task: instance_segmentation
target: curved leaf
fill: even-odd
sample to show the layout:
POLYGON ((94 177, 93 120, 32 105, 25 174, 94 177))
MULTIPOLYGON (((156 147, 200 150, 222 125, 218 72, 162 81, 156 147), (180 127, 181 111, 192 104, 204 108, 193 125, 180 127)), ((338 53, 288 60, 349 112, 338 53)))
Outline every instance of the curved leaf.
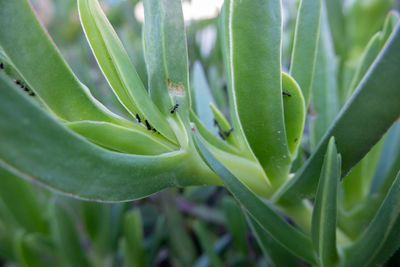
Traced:
POLYGON ((0 1, 0 23, 2 26, 0 33, 0 45, 30 88, 34 90, 52 111, 62 118, 71 121, 88 119, 86 120, 106 121, 129 126, 131 123, 120 118, 110 112, 91 95, 89 91, 77 78, 63 59, 59 53, 53 42, 37 20, 34 13, 27 0, 17 0, 13 1, 0 1))
POLYGON ((148 134, 143 127, 138 126, 134 129, 132 128, 127 128, 113 124, 104 122, 86 121, 80 121, 65 124, 70 128, 94 143, 113 150, 121 152, 142 155, 156 155, 177 150, 177 148, 161 136, 158 132, 152 131, 148 134))
POLYGON ((281 8, 280 1, 272 0, 256 0, 252 1, 230 1, 229 18, 229 56, 231 85, 233 92, 234 110, 240 120, 241 128, 236 130, 243 131, 252 150, 264 169, 273 184, 279 184, 287 178, 291 161, 289 155, 284 122, 281 82, 281 34, 282 30, 281 19, 281 8))
POLYGON ((217 160, 199 138, 200 137, 196 136, 196 143, 199 150, 204 159, 209 165, 221 178, 226 186, 241 205, 243 205, 251 216, 272 238, 294 254, 302 258, 306 261, 315 264, 316 260, 313 253, 313 249, 311 239, 303 233, 292 226, 287 222, 266 202, 264 202, 259 198, 244 184, 237 178, 223 165, 217 160))
POLYGON ((400 226, 400 173, 399 171, 384 201, 375 217, 360 238, 351 246, 344 250, 345 260, 341 266, 345 267, 349 266, 376 266, 382 263, 386 260, 398 249, 400 242, 400 233, 398 230, 400 226))
POLYGON ((298 10, 295 34, 291 63, 290 74, 299 84, 303 94, 307 108, 310 99, 312 83, 314 74, 314 70, 317 54, 317 50, 320 31, 321 12, 322 0, 301 0, 299 10, 298 10))
POLYGON ((310 158, 296 174, 295 177, 282 187, 274 196, 274 200, 283 200, 291 202, 298 201, 298 197, 308 197, 315 192, 317 183, 328 141, 331 136, 335 136, 338 151, 342 156, 342 176, 346 175, 351 168, 366 155, 373 145, 377 143, 382 136, 390 127, 400 114, 400 91, 398 86, 400 82, 400 70, 398 66, 400 62, 400 23, 398 23, 394 31, 380 54, 363 79, 350 100, 343 108, 322 139, 310 158))
POLYGON ((282 86, 285 93, 283 97, 285 124, 286 133, 287 137, 287 141, 292 158, 295 158, 297 150, 298 149, 303 132, 305 120, 305 102, 301 91, 298 85, 294 79, 284 72, 282 75, 282 86))
POLYGON ((296 257, 278 242, 274 239, 251 217, 247 216, 248 222, 259 244, 264 255, 268 258, 269 262, 271 262, 273 267, 288 266, 293 266, 291 267, 301 266, 297 261, 296 257))
POLYGON ((119 201, 140 198, 170 186, 181 186, 199 184, 220 184, 219 179, 194 155, 183 152, 170 153, 157 156, 141 156, 125 154, 108 151, 90 143, 44 112, 26 96, 19 92, 11 82, 4 81, 4 76, 0 74, 0 165, 19 176, 45 184, 52 188, 81 198, 114 201, 119 201))
POLYGON ((99 65, 114 92, 123 106, 135 117, 137 113, 145 119, 161 133, 167 138, 174 143, 177 141, 176 136, 166 121, 167 112, 161 113, 157 106, 153 103, 137 73, 136 70, 112 26, 106 17, 97 0, 79 0, 78 4, 80 19, 88 41, 99 65))
POLYGON ((340 179, 340 157, 337 153, 334 139, 332 136, 329 142, 322 169, 317 191, 312 218, 312 238, 315 249, 320 259, 321 266, 335 266, 338 260, 338 255, 336 245, 336 228, 338 184, 340 179))

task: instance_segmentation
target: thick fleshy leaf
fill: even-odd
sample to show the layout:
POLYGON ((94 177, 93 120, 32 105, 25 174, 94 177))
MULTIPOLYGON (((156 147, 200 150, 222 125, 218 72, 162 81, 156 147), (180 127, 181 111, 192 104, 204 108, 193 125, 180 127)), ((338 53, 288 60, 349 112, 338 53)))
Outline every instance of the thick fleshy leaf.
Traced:
POLYGON ((397 67, 400 62, 400 23, 398 23, 394 31, 380 54, 363 79, 350 100, 343 108, 322 139, 310 158, 296 174, 294 178, 281 188, 274 196, 275 200, 284 199, 288 201, 298 201, 298 197, 306 197, 315 193, 317 183, 328 141, 331 136, 335 136, 338 151, 342 157, 342 176, 346 175, 353 166, 364 157, 367 153, 379 140, 382 136, 390 127, 400 114, 400 92, 398 85, 400 82, 400 69, 397 67))
POLYGON ((291 266, 295 267, 301 265, 297 261, 296 257, 278 242, 274 239, 253 219, 247 215, 248 222, 260 246, 263 253, 268 259, 271 264, 275 267, 284 266, 291 266))
POLYGON ((13 1, 0 1, 0 23, 2 26, 0 33, 0 45, 6 54, 30 88, 34 90, 52 111, 60 117, 69 121, 84 120, 108 121, 122 125, 130 125, 130 123, 116 116, 109 111, 95 99, 92 96, 86 86, 82 84, 72 72, 70 68, 63 59, 59 53, 53 42, 37 20, 34 13, 27 0, 17 0, 13 1))
POLYGON ((336 245, 336 227, 338 186, 340 178, 340 157, 337 153, 334 137, 332 137, 329 142, 322 169, 317 191, 312 218, 312 237, 314 248, 318 255, 321 266, 334 266, 338 260, 338 255, 336 245))
POLYGON ((60 123, 54 118, 42 110, 9 81, 5 81, 4 76, 0 74, 0 143, 0 164, 10 171, 22 177, 35 180, 59 191, 65 192, 83 198, 116 201, 132 199, 143 197, 170 186, 181 186, 193 184, 219 184, 218 178, 194 155, 183 152, 170 153, 159 156, 137 156, 108 151, 90 143, 60 123))
POLYGON ((305 102, 301 91, 298 85, 294 79, 284 72, 282 75, 282 85, 284 93, 283 102, 284 106, 285 126, 287 138, 287 141, 292 158, 295 158, 297 150, 299 146, 303 131, 305 122, 305 102))
POLYGON ((222 164, 217 160, 199 138, 200 137, 196 137, 196 143, 200 153, 208 164, 221 178, 228 189, 239 202, 248 212, 251 216, 272 238, 294 254, 311 263, 315 264, 316 260, 313 253, 313 249, 311 239, 299 230, 293 227, 280 216, 268 203, 263 201, 259 198, 243 183, 237 178, 222 164), (296 243, 292 241, 296 239, 296 243))
MULTIPOLYGON (((217 107, 210 103, 210 107, 214 116, 214 123, 215 125, 218 129, 218 134, 221 139, 225 140, 230 144, 235 146, 241 149, 242 150, 248 150, 242 143, 243 142, 240 138, 240 136, 233 126, 232 127, 228 120, 227 120, 223 114, 217 107)), ((248 151, 248 154, 252 152, 248 151)), ((242 155, 244 154, 243 152, 242 155)))
POLYGON ((259 163, 255 161, 237 154, 233 154, 222 150, 212 145, 202 136, 200 130, 199 132, 203 143, 212 154, 232 173, 258 195, 267 198, 269 198, 273 192, 273 188, 269 180, 259 163))
POLYGON ((106 148, 120 152, 142 155, 157 155, 177 150, 177 147, 171 144, 168 140, 161 136, 158 132, 146 130, 143 127, 139 126, 128 128, 105 122, 87 121, 79 121, 65 124, 71 129, 85 137, 92 142, 106 148))
POLYGON ((243 131, 252 150, 274 185, 284 181, 287 177, 290 165, 289 149, 287 144, 284 120, 281 82, 281 34, 282 30, 281 5, 280 1, 272 0, 256 0, 252 1, 230 1, 230 9, 223 12, 229 11, 229 72, 233 94, 234 110, 240 120, 241 128, 236 130, 243 131))
POLYGON ((134 118, 138 114, 144 120, 148 120, 149 124, 154 127, 167 138, 175 144, 177 140, 175 135, 165 119, 169 112, 162 113, 152 101, 137 73, 136 70, 116 33, 107 19, 97 0, 79 0, 78 4, 80 19, 87 38, 98 63, 110 85, 121 103, 131 114, 134 118))
POLYGON ((338 87, 336 74, 337 70, 336 57, 333 45, 330 28, 329 28, 326 8, 324 4, 322 8, 320 34, 315 69, 313 79, 311 95, 312 119, 310 123, 310 141, 312 149, 314 149, 327 130, 339 111, 338 87))
POLYGON ((400 233, 398 230, 400 226, 400 172, 399 172, 388 193, 376 216, 372 221, 359 239, 351 246, 344 250, 345 260, 341 266, 345 267, 349 266, 376 266, 382 263, 386 260, 398 249, 400 242, 400 233))
POLYGON ((302 0, 299 7, 297 19, 292 56, 290 74, 298 83, 301 89, 307 106, 311 95, 311 88, 314 74, 314 70, 317 54, 317 50, 320 31, 321 12, 322 0, 302 0))
POLYGON ((158 107, 164 112, 168 112, 176 102, 181 105, 181 110, 187 113, 190 105, 190 96, 188 66, 188 55, 186 43, 186 35, 181 4, 181 0, 143 0, 145 14, 144 35, 145 58, 149 79, 149 92, 151 97, 158 107), (171 103, 171 95, 174 99, 171 103))
POLYGON ((209 131, 196 115, 193 111, 190 111, 190 118, 195 127, 195 129, 199 131, 199 132, 207 141, 208 142, 214 146, 224 151, 228 152, 232 154, 239 154, 239 152, 235 150, 235 148, 234 147, 229 145, 209 131))

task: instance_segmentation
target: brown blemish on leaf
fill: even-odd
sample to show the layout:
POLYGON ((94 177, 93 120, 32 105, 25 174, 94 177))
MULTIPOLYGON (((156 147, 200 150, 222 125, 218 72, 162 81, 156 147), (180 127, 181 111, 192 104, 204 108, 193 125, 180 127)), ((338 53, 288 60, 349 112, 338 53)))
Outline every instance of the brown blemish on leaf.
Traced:
POLYGON ((167 82, 170 95, 183 96, 184 94, 184 87, 182 83, 183 82, 176 83, 172 82, 168 77, 167 82))

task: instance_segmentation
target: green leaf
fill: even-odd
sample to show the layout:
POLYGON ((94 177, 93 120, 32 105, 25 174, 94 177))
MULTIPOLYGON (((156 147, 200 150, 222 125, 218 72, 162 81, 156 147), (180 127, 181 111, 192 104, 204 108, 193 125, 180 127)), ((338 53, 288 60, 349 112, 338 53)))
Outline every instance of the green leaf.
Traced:
POLYGON ((240 139, 240 135, 238 133, 231 125, 220 110, 215 106, 212 104, 210 104, 210 107, 214 116, 214 123, 216 127, 217 127, 219 131, 218 133, 221 138, 227 141, 227 143, 228 143, 241 149, 242 155, 249 154, 249 158, 251 158, 251 153, 242 143, 244 142, 240 139))
POLYGON ((314 149, 327 130, 339 111, 338 87, 336 74, 337 70, 336 57, 333 45, 330 29, 328 24, 327 13, 325 6, 322 7, 320 34, 315 69, 313 79, 311 95, 311 105, 314 116, 314 120, 311 120, 310 139, 311 147, 314 149))
POLYGON ((59 122, 53 117, 42 110, 39 106, 26 96, 0 73, 0 138, 0 165, 18 176, 37 181, 48 186, 53 189, 83 198, 113 201, 129 200, 143 197, 170 186, 180 186, 200 184, 220 184, 219 180, 196 156, 187 152, 173 152, 156 156, 141 156, 112 152, 99 147, 87 141, 59 122))
POLYGON ((143 0, 145 14, 144 35, 145 57, 149 79, 149 93, 153 100, 162 112, 169 112, 176 102, 183 106, 179 109, 187 113, 190 106, 190 96, 188 66, 188 53, 186 43, 186 35, 181 4, 181 0, 143 0), (172 103, 170 96, 175 100, 172 103))
POLYGON ((198 220, 194 222, 194 229, 199 239, 202 249, 205 253, 209 259, 212 266, 216 267, 220 267, 225 266, 217 254, 215 253, 212 242, 210 240, 208 231, 207 231, 205 226, 198 220))
POLYGON ((157 155, 178 149, 157 132, 153 131, 150 133, 145 129, 137 124, 134 127, 128 128, 105 122, 87 121, 80 121, 65 124, 71 129, 85 137, 92 142, 106 148, 120 152, 142 155, 157 155))
POLYGON ((79 0, 78 4, 80 19, 87 38, 98 63, 104 75, 121 103, 131 114, 134 118, 138 113, 144 120, 148 120, 149 123, 173 143, 177 142, 176 136, 166 121, 166 117, 170 112, 162 113, 152 101, 137 73, 134 66, 131 61, 116 33, 107 19, 97 0, 79 0))
POLYGON ((233 239, 233 242, 237 250, 246 255, 248 251, 247 250, 247 244, 246 237, 248 230, 245 217, 244 218, 243 212, 237 203, 230 197, 225 197, 222 202, 226 221, 225 223, 227 228, 233 239))
POLYGON ((349 247, 344 249, 345 260, 342 265, 343 267, 352 266, 377 266, 385 261, 398 249, 400 242, 400 233, 398 230, 400 226, 400 173, 399 171, 384 201, 375 217, 361 236, 354 244, 349 247))
POLYGON ((252 150, 271 180, 272 184, 281 184, 287 177, 291 161, 287 142, 284 122, 281 79, 281 34, 282 30, 281 19, 281 8, 280 1, 272 0, 256 0, 252 1, 230 1, 230 9, 223 12, 229 12, 229 30, 228 34, 229 40, 229 74, 228 79, 230 79, 233 93, 234 111, 240 119, 240 128, 234 124, 235 129, 244 133, 252 150))
POLYGON ((126 213, 124 220, 124 237, 122 245, 122 249, 124 262, 126 266, 134 267, 138 267, 147 266, 145 254, 144 243, 144 237, 142 221, 141 215, 139 210, 135 210, 130 212, 126 213))
POLYGON ((284 111, 285 121, 285 126, 287 138, 287 141, 292 158, 293 160, 296 156, 297 152, 303 132, 305 121, 305 102, 301 91, 298 85, 294 79, 284 72, 282 75, 282 84, 285 94, 283 98, 284 111))
POLYGON ((76 217, 71 207, 68 206, 66 202, 56 199, 51 203, 50 214, 50 218, 51 229, 53 241, 56 247, 60 257, 66 265, 75 266, 89 266, 89 262, 81 242, 79 232, 78 234, 76 221, 72 218, 76 217))
POLYGON ((399 106, 400 92, 397 87, 400 82, 400 69, 396 67, 400 61, 400 24, 398 24, 382 51, 356 90, 353 96, 343 108, 322 139, 310 158, 296 174, 295 177, 282 187, 274 196, 274 200, 283 200, 291 202, 298 201, 298 197, 304 198, 314 194, 322 164, 328 141, 331 136, 335 136, 338 151, 342 156, 342 176, 346 175, 353 166, 364 157, 374 144, 376 144, 382 136, 390 127, 400 114, 400 104, 399 106))
POLYGON ((312 218, 312 238, 315 250, 319 256, 321 266, 335 266, 338 260, 338 255, 336 245, 337 205, 338 185, 340 178, 340 157, 337 153, 334 136, 330 138, 322 169, 317 191, 312 218))
POLYGON ((244 184, 237 178, 223 165, 217 160, 199 138, 200 137, 196 137, 196 143, 200 153, 211 168, 219 175, 230 192, 231 192, 241 205, 243 205, 251 216, 272 238, 294 254, 300 257, 310 263, 315 264, 316 260, 313 253, 313 249, 311 239, 303 233, 286 222, 268 203, 263 201, 258 197, 244 184))
POLYGON ((269 235, 255 220, 248 216, 247 215, 248 222, 256 238, 258 243, 260 246, 263 253, 268 259, 271 264, 275 267, 286 266, 301 266, 297 261, 296 257, 278 242, 269 235))
POLYGON ((213 124, 214 118, 213 113, 209 105, 215 103, 212 95, 205 75, 204 70, 200 62, 196 61, 193 66, 192 75, 192 84, 194 92, 195 111, 200 120, 208 130, 215 134, 217 134, 216 128, 213 124))
POLYGON ((293 49, 291 63, 290 74, 299 84, 305 100, 305 106, 307 107, 310 99, 312 83, 314 74, 314 70, 317 54, 317 50, 320 31, 321 12, 322 0, 301 0, 297 16, 296 28, 295 32, 293 49))
POLYGON ((11 61, 24 80, 40 97, 53 112, 62 118, 70 121, 85 120, 106 121, 129 126, 131 123, 113 114, 109 111, 92 96, 86 86, 82 84, 72 72, 70 68, 60 55, 54 44, 37 19, 27 0, 17 0, 15 1, 1 1, 0 6, 0 22, 3 30, 0 31, 0 44, 6 55, 11 61))
POLYGON ((22 180, 0 166, 0 197, 16 220, 26 231, 47 233, 47 225, 45 221, 43 210, 40 202, 37 196, 38 193, 30 182, 22 180))

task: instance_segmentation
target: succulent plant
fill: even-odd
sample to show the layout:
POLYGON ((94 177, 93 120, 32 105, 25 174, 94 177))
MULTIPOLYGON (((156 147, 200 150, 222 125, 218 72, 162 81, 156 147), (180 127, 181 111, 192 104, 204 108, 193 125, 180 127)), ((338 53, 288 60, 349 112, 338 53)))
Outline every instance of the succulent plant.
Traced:
MULTIPOLYGON (((353 75, 346 64, 353 60, 341 47, 337 33, 343 20, 333 17, 341 14, 331 1, 302 0, 299 5, 289 72, 282 72, 282 1, 266 0, 226 0, 218 20, 229 100, 229 115, 211 102, 213 97, 202 82, 205 78, 201 65, 197 62, 193 69, 197 81, 191 89, 185 27, 180 0, 144 0, 145 20, 143 28, 143 47, 149 84, 142 82, 130 57, 97 0, 77 0, 80 22, 99 67, 126 115, 115 114, 93 97, 90 90, 74 74, 39 21, 27 0, 0 1, 0 38, 1 56, 0 95, 0 167, 5 176, 13 175, 37 182, 57 191, 80 199, 116 202, 142 198, 169 187, 182 187, 194 185, 224 185, 247 211, 249 223, 266 253, 274 260, 274 251, 296 256, 311 264, 323 266, 372 266, 386 260, 400 245, 397 228, 399 221, 399 149, 392 153, 393 160, 377 179, 373 180, 373 171, 387 151, 383 148, 398 138, 394 127, 392 135, 380 140, 400 115, 400 26, 398 12, 388 13, 383 29, 371 38, 353 75), (307 113, 310 108, 318 116, 312 125, 307 124, 312 150, 307 160, 303 160, 304 150, 302 143, 307 113), (282 214, 291 218, 293 225, 282 214)), ((66 219, 57 221, 61 225, 69 219, 59 208, 53 208, 52 216, 66 219)), ((140 218, 133 213, 126 220, 140 228, 140 218)), ((199 222, 195 227, 202 237, 205 229, 199 222)), ((139 238, 127 230, 127 237, 139 238)), ((59 239, 69 238, 63 233, 59 233, 59 239)))

